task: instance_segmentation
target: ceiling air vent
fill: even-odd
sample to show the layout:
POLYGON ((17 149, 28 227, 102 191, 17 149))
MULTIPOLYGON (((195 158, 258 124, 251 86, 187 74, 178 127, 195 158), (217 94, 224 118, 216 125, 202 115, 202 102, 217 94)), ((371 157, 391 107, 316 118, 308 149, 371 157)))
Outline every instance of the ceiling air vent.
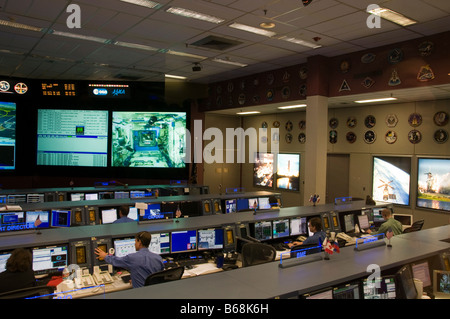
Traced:
POLYGON ((190 45, 199 47, 221 51, 223 51, 235 46, 236 46, 242 43, 242 42, 237 41, 219 37, 215 36, 208 36, 191 44, 190 45))

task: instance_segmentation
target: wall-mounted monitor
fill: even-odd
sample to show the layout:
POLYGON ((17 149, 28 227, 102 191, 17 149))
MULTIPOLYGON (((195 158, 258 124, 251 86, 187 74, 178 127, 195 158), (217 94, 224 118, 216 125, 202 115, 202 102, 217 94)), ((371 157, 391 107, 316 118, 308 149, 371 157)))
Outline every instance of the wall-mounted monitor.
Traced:
POLYGON ((38 109, 37 140, 37 165, 56 166, 107 167, 108 138, 108 111, 96 110, 42 109, 38 109))
POLYGON ((373 161, 372 197, 375 201, 380 201, 403 205, 409 205, 410 191, 411 157, 405 157, 373 156, 373 161))
POLYGON ((186 149, 186 126, 187 114, 184 112, 120 112, 116 111, 112 113, 111 164, 114 167, 133 167, 156 168, 182 168, 187 167, 184 160, 186 149))
POLYGON ((255 153, 255 156, 253 168, 253 182, 254 186, 259 186, 271 188, 273 187, 274 175, 274 154, 268 153, 255 153))
POLYGON ((286 153, 277 153, 277 168, 276 187, 279 189, 283 189, 297 191, 300 189, 300 154, 286 153))
POLYGON ((437 210, 450 211, 450 158, 418 158, 418 179, 417 204, 416 202, 417 207, 429 208, 437 210))
POLYGON ((14 170, 15 168, 16 162, 15 158, 16 154, 16 104, 12 102, 0 102, 0 114, 1 112, 0 121, 0 170, 14 170))

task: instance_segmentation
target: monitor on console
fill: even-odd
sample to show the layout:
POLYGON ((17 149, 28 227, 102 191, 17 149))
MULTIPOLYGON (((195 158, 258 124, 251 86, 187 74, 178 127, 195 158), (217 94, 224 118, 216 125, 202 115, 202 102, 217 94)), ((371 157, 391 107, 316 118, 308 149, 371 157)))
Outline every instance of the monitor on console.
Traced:
POLYGON ((58 271, 62 271, 68 264, 68 249, 67 245, 59 245, 44 247, 39 247, 33 248, 32 252, 33 260, 32 267, 35 274, 44 274, 58 271))
POLYGON ((254 226, 255 232, 255 238, 260 241, 272 239, 272 225, 271 221, 259 221, 261 222, 256 222, 254 226))
POLYGON ((110 208, 108 209, 102 209, 101 212, 102 224, 108 224, 112 223, 117 220, 117 209, 115 208, 110 208))
POLYGON ((237 211, 237 200, 235 199, 228 199, 230 200, 225 200, 225 212, 226 214, 231 213, 233 213, 237 211))
POLYGON ((210 229, 199 229, 198 232, 198 250, 221 249, 223 249, 224 245, 224 232, 223 228, 212 228, 210 229))
POLYGON ((274 220, 273 223, 273 238, 280 238, 287 237, 290 235, 289 224, 289 219, 283 219, 281 220, 274 220))
POLYGON ((69 210, 52 210, 52 218, 51 227, 70 227, 71 223, 71 211, 69 210))
POLYGON ((308 234, 308 229, 307 218, 305 217, 301 217, 297 218, 292 218, 290 221, 290 234, 291 236, 304 235, 308 234))
POLYGON ((180 231, 172 232, 171 235, 171 252, 174 253, 185 252, 196 251, 197 249, 197 231, 195 230, 186 230, 184 231, 180 231))
POLYGON ((116 257, 122 257, 126 256, 131 253, 135 253, 136 252, 135 243, 135 239, 133 238, 123 238, 121 239, 115 239, 114 238, 113 243, 115 254, 116 257))
POLYGON ((170 253, 170 234, 168 233, 152 233, 151 236, 151 241, 149 247, 150 251, 160 255, 162 254, 166 254, 170 253))
POLYGON ((258 208, 261 210, 267 209, 271 209, 271 205, 269 201, 269 197, 259 197, 258 200, 258 208))

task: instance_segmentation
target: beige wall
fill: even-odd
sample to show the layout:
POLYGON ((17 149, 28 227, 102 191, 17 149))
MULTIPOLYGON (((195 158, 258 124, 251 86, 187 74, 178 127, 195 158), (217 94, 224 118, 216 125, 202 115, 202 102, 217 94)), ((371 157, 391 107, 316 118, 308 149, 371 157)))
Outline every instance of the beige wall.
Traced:
MULTIPOLYGON (((438 128, 442 128, 450 133, 450 123, 443 127, 436 126, 433 121, 434 114, 439 111, 445 111, 450 114, 450 100, 439 100, 410 103, 392 104, 375 106, 369 105, 348 108, 328 109, 328 118, 336 117, 339 121, 339 125, 336 130, 338 134, 338 140, 336 144, 327 143, 327 153, 350 154, 349 196, 364 198, 371 193, 372 185, 372 156, 377 155, 411 156, 411 180, 410 207, 396 206, 395 211, 399 213, 408 213, 413 214, 414 219, 425 219, 425 228, 448 224, 450 220, 450 213, 446 213, 417 208, 415 208, 417 169, 417 158, 423 156, 439 156, 450 157, 450 140, 443 144, 437 144, 433 139, 433 134, 438 128), (417 144, 410 143, 407 138, 409 130, 415 129, 408 123, 408 116, 414 112, 420 113, 424 122, 417 128, 422 134, 422 141, 417 144), (384 139, 384 135, 389 130, 385 122, 386 115, 392 113, 397 115, 398 123, 394 129, 399 137, 395 144, 387 144, 384 139), (370 114, 376 117, 376 124, 373 128, 377 136, 376 141, 372 144, 364 143, 363 134, 367 129, 364 124, 364 118, 370 114), (345 136, 351 129, 357 136, 356 141, 352 144, 346 141, 345 136), (353 116, 358 120, 355 128, 349 129, 346 124, 347 118, 353 116)), ((206 114, 205 121, 205 128, 212 127, 220 128, 224 132, 227 127, 260 128, 263 122, 267 122, 269 131, 274 121, 281 121, 279 151, 301 153, 300 186, 300 192, 281 191, 284 207, 310 204, 303 202, 305 166, 303 161, 305 149, 305 144, 300 144, 298 140, 298 134, 306 131, 300 129, 298 123, 306 118, 306 111, 255 116, 237 117, 206 114), (293 141, 289 145, 285 140, 285 124, 290 119, 293 124, 293 141)), ((246 191, 263 190, 253 186, 252 174, 253 164, 246 163, 242 164, 204 164, 204 184, 209 185, 212 193, 218 193, 220 183, 224 193, 225 187, 244 187, 246 191)))

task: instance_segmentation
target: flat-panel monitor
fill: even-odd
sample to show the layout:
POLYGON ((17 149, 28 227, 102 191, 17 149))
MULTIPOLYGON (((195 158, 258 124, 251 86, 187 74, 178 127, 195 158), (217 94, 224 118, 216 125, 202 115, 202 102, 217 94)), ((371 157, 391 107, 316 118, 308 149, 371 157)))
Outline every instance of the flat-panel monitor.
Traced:
POLYGON ((51 227, 70 227, 71 225, 71 211, 69 210, 52 210, 51 214, 52 216, 51 227))
POLYGON ((254 186, 258 186, 272 188, 274 179, 274 154, 268 153, 255 153, 255 156, 253 168, 253 182, 254 186))
MULTIPOLYGON (((148 221, 165 219, 167 214, 166 213, 161 211, 161 204, 159 203, 149 203, 143 214, 140 211, 139 217, 139 221, 148 221)), ((168 218, 172 215, 170 211, 168 218)))
POLYGON ((36 247, 32 249, 32 256, 33 260, 32 265, 33 271, 37 274, 43 274, 58 271, 62 271, 68 264, 68 246, 64 244, 58 245, 43 247, 36 247))
POLYGON ((226 214, 231 213, 233 213, 237 211, 237 200, 235 199, 227 199, 229 200, 225 200, 225 212, 226 214))
POLYGON ((393 214, 394 219, 398 221, 405 227, 411 227, 413 223, 413 216, 408 214, 400 214, 397 213, 393 214))
POLYGON ((373 219, 374 223, 378 223, 383 222, 385 221, 381 213, 383 209, 387 208, 385 207, 373 207, 372 209, 373 215, 373 219))
POLYGON ((392 203, 400 205, 409 205, 410 189, 411 161, 410 157, 375 156, 373 159, 373 171, 372 194, 372 198, 376 201, 380 201, 392 203))
POLYGON ((46 228, 50 227, 50 212, 48 211, 27 211, 26 214, 26 224, 28 229, 37 228, 46 228))
POLYGON ((302 299, 333 299, 333 288, 329 287, 330 288, 326 288, 319 290, 315 291, 302 295, 302 299))
POLYGON ((98 200, 98 193, 87 193, 84 195, 84 199, 87 200, 98 200))
POLYGON ((418 158, 418 176, 417 207, 428 208, 437 210, 450 211, 450 158, 418 158))
POLYGON ((224 245, 224 232, 223 228, 211 228, 207 229, 199 229, 198 232, 198 250, 200 250, 223 249, 224 245))
POLYGON ((272 239, 272 222, 270 221, 259 221, 254 224, 255 235, 254 237, 258 240, 260 241, 272 239))
POLYGON ((381 277, 378 277, 371 280, 364 279, 362 283, 363 287, 363 299, 396 299, 397 296, 396 291, 396 284, 394 276, 385 276, 381 277))
POLYGON ((136 207, 132 206, 129 208, 129 212, 127 217, 136 221, 139 221, 139 216, 138 209, 136 207))
POLYGON ((406 265, 396 272, 395 277, 396 283, 399 288, 398 294, 400 297, 400 299, 416 299, 417 297, 417 291, 413 280, 413 276, 411 270, 410 265, 406 265))
POLYGON ((300 154, 277 153, 277 158, 276 187, 279 189, 283 189, 297 191, 300 189, 300 154))
POLYGON ((118 219, 117 209, 115 208, 102 208, 101 211, 101 218, 102 224, 108 224, 112 223, 118 219))
POLYGON ((117 199, 122 199, 129 198, 129 192, 127 191, 115 191, 114 194, 114 198, 117 199))
POLYGON ((176 231, 171 233, 171 252, 173 253, 188 252, 197 250, 197 230, 185 230, 183 231, 176 231))
POLYGON ((244 198, 240 198, 238 199, 237 200, 237 210, 238 212, 245 211, 249 210, 249 206, 248 199, 244 198))
POLYGON ((435 298, 444 299, 450 299, 450 271, 438 270, 434 270, 433 273, 433 293, 435 297, 435 298))
POLYGON ((269 201, 269 197, 259 197, 258 200, 258 209, 262 210, 267 209, 271 209, 271 205, 269 201))
POLYGON ((290 236, 290 232, 289 225, 290 227, 289 219, 284 219, 280 220, 276 220, 272 221, 273 238, 282 238, 290 236))
POLYGON ((360 299, 360 287, 359 283, 348 283, 350 284, 346 284, 336 287, 333 288, 333 299, 360 299))
POLYGON ((37 165, 56 166, 107 167, 108 131, 108 111, 100 110, 80 110, 58 109, 38 109, 37 140, 37 165))
POLYGON ((305 217, 296 217, 298 218, 294 218, 290 219, 290 235, 293 236, 301 235, 305 235, 308 233, 308 229, 307 218, 305 217))
POLYGON ((103 199, 114 199, 114 192, 110 191, 101 191, 103 192, 99 192, 98 199, 102 200, 103 199))
POLYGON ((71 193, 70 195, 71 201, 81 201, 85 200, 85 194, 83 193, 71 193))
POLYGON ((0 254, 0 273, 5 271, 6 269, 6 264, 8 260, 11 255, 11 252, 9 251, 1 251, 0 254))
POLYGON ((258 199, 256 198, 251 198, 249 199, 248 200, 248 206, 250 210, 258 209, 258 199))
POLYGON ((122 238, 120 239, 114 239, 113 242, 114 249, 114 253, 116 257, 122 257, 126 256, 131 253, 135 253, 136 252, 135 243, 135 238, 122 238))
POLYGON ((182 168, 186 167, 184 160, 186 149, 186 130, 187 116, 186 112, 125 112, 113 111, 112 116, 111 163, 112 167, 131 167, 135 168, 139 167, 150 168, 182 168))
POLYGON ((23 212, 16 212, 10 211, 12 212, 1 212, 0 215, 0 232, 4 232, 17 231, 24 230, 28 229, 26 224, 25 221, 25 213, 23 212))
POLYGON ((355 227, 354 216, 353 214, 347 214, 345 215, 344 216, 344 222, 345 232, 353 232, 355 231, 355 227))
POLYGON ((14 170, 16 165, 16 103, 12 102, 0 102, 0 114, 1 112, 0 122, 0 170, 14 170))
POLYGON ((413 278, 421 280, 423 284, 423 288, 425 288, 430 287, 432 283, 431 280, 430 269, 428 261, 422 261, 424 262, 417 263, 413 263, 411 266, 412 274, 413 278))
POLYGON ((370 227, 369 220, 367 215, 359 215, 357 216, 358 220, 358 224, 360 229, 368 229, 370 227))
POLYGON ((157 254, 169 254, 171 249, 170 244, 170 233, 152 233, 151 236, 151 242, 149 246, 149 250, 157 254))

